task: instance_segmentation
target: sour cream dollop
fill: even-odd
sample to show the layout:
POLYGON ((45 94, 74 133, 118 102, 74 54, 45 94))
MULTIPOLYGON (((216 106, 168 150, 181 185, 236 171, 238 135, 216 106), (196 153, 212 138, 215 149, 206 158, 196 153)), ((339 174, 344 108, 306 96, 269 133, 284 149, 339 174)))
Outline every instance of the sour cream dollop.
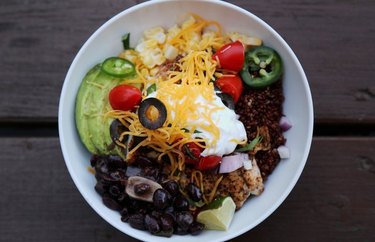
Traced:
MULTIPOLYGON (((212 100, 209 101, 201 95, 196 95, 195 100, 190 100, 188 101, 194 103, 194 109, 190 111, 192 115, 187 115, 187 120, 184 122, 188 125, 184 127, 189 130, 194 129, 200 131, 191 135, 195 138, 201 138, 206 140, 208 147, 203 151, 201 155, 204 156, 214 155, 221 156, 232 153, 240 141, 247 141, 247 137, 245 128, 243 124, 239 119, 239 116, 232 110, 226 107, 220 98, 216 95, 214 90, 212 88, 212 100), (207 129, 208 126, 212 125, 212 123, 215 125, 218 131, 218 138, 213 134, 212 129, 207 129), (211 119, 211 122, 210 122, 206 119, 211 119)), ((177 100, 171 96, 166 97, 162 89, 160 89, 147 96, 150 97, 164 97, 162 101, 167 102, 169 107, 178 108, 185 100, 177 100)), ((175 110, 168 110, 173 120, 175 115, 175 110)))
POLYGON ((191 121, 197 128, 201 133, 192 134, 194 138, 201 138, 209 140, 209 146, 202 152, 202 156, 216 155, 221 156, 232 153, 235 149, 237 145, 236 141, 240 142, 241 141, 247 140, 246 131, 242 122, 238 120, 238 115, 232 110, 226 107, 218 96, 215 95, 214 101, 210 103, 201 96, 196 99, 196 103, 198 107, 197 112, 201 114, 208 109, 201 108, 203 105, 211 107, 220 107, 221 109, 216 110, 211 113, 210 117, 213 122, 219 130, 219 137, 215 145, 214 139, 214 135, 210 132, 201 127, 201 124, 205 122, 204 120, 200 119, 191 121))

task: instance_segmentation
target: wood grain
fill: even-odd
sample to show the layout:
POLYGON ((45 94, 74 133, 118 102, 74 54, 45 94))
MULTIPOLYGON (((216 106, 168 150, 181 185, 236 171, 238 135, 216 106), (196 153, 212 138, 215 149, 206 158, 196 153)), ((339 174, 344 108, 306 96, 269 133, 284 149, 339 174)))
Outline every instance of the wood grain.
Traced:
MULTIPOLYGON (((276 212, 253 230, 232 241, 304 241, 308 242, 319 241, 375 241, 373 230, 375 226, 375 152, 374 148, 375 138, 316 138, 313 143, 312 150, 306 167, 294 190, 276 212)), ((0 138, 0 146, 3 150, 0 154, 1 167, 0 172, 0 241, 9 242, 34 241, 48 241, 52 242, 73 241, 137 241, 113 228, 96 214, 87 204, 74 186, 63 161, 57 138, 0 138)))
MULTIPOLYGON (((275 0, 259 1, 233 0, 228 2, 236 4, 254 13, 275 28, 289 44, 298 56, 305 70, 311 86, 315 105, 316 122, 321 123, 333 123, 337 121, 348 123, 375 123, 375 89, 374 78, 375 62, 373 56, 375 52, 375 2, 371 0, 317 0, 275 0)), ((65 1, 43 0, 1 0, 0 5, 0 52, 2 57, 0 61, 0 121, 51 121, 56 122, 59 96, 64 77, 72 60, 85 40, 104 22, 117 13, 142 1, 98 0, 65 1)))

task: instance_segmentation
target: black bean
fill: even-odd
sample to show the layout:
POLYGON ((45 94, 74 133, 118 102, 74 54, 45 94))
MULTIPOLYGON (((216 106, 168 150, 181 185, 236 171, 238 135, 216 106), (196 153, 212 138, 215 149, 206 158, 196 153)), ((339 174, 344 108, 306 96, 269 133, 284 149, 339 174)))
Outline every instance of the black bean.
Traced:
POLYGON ((112 172, 108 175, 114 180, 112 181, 119 181, 127 179, 125 173, 119 170, 112 172))
POLYGON ((186 190, 189 196, 193 201, 197 202, 201 200, 203 195, 202 194, 201 190, 194 184, 193 183, 189 183, 186 188, 186 190))
POLYGON ((137 211, 140 207, 140 202, 137 200, 133 199, 129 199, 128 206, 129 209, 133 211, 137 211))
POLYGON ((188 229, 184 229, 179 226, 178 225, 174 231, 174 233, 180 235, 184 235, 188 234, 188 229))
POLYGON ((136 213, 131 215, 130 215, 128 219, 128 222, 131 227, 142 230, 146 230, 145 229, 144 221, 145 215, 140 213, 136 213))
POLYGON ((147 214, 148 212, 147 208, 145 207, 143 207, 139 209, 138 212, 143 214, 147 214))
POLYGON ((173 206, 169 206, 165 208, 164 211, 166 213, 173 213, 174 211, 174 207, 173 206))
POLYGON ((116 185, 113 185, 109 187, 109 193, 113 198, 117 198, 120 194, 121 192, 120 187, 116 185))
POLYGON ((169 175, 162 173, 163 174, 159 174, 158 183, 163 183, 167 181, 169 176, 169 175))
POLYGON ((90 163, 92 167, 95 167, 97 163, 100 159, 100 156, 96 155, 93 155, 90 160, 90 163))
POLYGON ((154 181, 157 181, 159 176, 159 169, 155 167, 151 166, 148 166, 143 169, 143 176, 150 179, 154 181))
POLYGON ((109 155, 108 157, 107 155, 108 165, 112 170, 121 169, 119 168, 124 169, 126 170, 127 166, 127 163, 119 156, 109 155))
POLYGON ((135 163, 137 165, 140 167, 144 168, 145 167, 152 166, 153 164, 153 162, 148 158, 143 156, 139 156, 136 160, 135 163))
POLYGON ((96 167, 95 167, 97 172, 104 174, 108 174, 109 173, 109 169, 107 163, 105 161, 101 160, 100 161, 96 163, 96 167))
POLYGON ((105 173, 97 172, 95 176, 97 177, 95 178, 102 180, 107 183, 112 184, 114 182, 116 182, 116 180, 111 177, 110 174, 105 173))
POLYGON ((149 184, 145 183, 139 183, 141 184, 137 184, 134 186, 134 190, 135 194, 140 195, 142 195, 148 192, 150 189, 151 188, 149 184))
POLYGON ((108 185, 107 185, 100 181, 98 181, 95 186, 95 188, 96 192, 102 196, 103 196, 103 194, 107 192, 108 188, 108 185))
POLYGON ((104 195, 102 198, 104 205, 113 210, 119 211, 123 208, 118 204, 120 203, 117 202, 113 199, 107 195, 104 195))
POLYGON ((166 189, 171 195, 175 197, 176 196, 179 194, 179 187, 178 183, 174 180, 170 180, 168 181, 163 184, 164 189, 166 189))
POLYGON ((167 213, 160 215, 160 221, 161 229, 164 231, 169 231, 173 229, 174 227, 174 218, 169 214, 165 214, 167 213))
POLYGON ((197 235, 201 233, 203 230, 205 226, 203 226, 205 225, 199 222, 195 221, 190 225, 189 230, 189 232, 193 235, 197 235))
POLYGON ((151 215, 157 218, 158 220, 160 218, 163 213, 159 210, 153 210, 151 213, 151 215))
POLYGON ((149 214, 146 214, 144 220, 144 224, 146 228, 150 233, 155 234, 161 231, 160 225, 155 217, 149 214))
POLYGON ((117 201, 121 204, 126 205, 128 201, 129 197, 126 193, 122 192, 122 194, 121 192, 117 198, 117 201))
POLYGON ((122 209, 120 213, 121 215, 121 221, 126 222, 128 221, 130 215, 129 213, 129 209, 125 207, 125 208, 122 209))
POLYGON ((185 211, 189 209, 189 203, 187 199, 182 196, 177 196, 179 197, 176 197, 173 204, 175 209, 179 211, 185 211))
POLYGON ((154 192, 153 197, 153 203, 156 208, 161 210, 169 206, 170 202, 170 194, 164 189, 158 189, 154 192))
POLYGON ((181 211, 183 212, 178 212, 176 215, 176 221, 179 227, 184 230, 188 230, 191 224, 193 223, 194 219, 191 213, 186 211, 181 211))
POLYGON ((171 230, 165 231, 162 230, 158 233, 154 235, 158 236, 166 237, 170 237, 172 236, 174 231, 173 228, 171 230))

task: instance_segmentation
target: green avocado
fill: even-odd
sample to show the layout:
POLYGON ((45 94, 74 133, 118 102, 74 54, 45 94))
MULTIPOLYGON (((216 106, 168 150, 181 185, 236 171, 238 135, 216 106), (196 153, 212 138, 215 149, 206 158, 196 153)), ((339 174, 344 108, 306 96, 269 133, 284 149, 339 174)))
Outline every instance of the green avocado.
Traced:
POLYGON ((76 98, 75 115, 76 126, 81 140, 84 145, 91 153, 95 154, 99 153, 91 139, 91 135, 89 131, 88 124, 88 116, 90 115, 90 111, 88 105, 91 99, 90 84, 98 76, 101 71, 101 66, 102 65, 98 64, 91 69, 86 75, 83 80, 80 87, 76 98))
POLYGON ((106 117, 104 114, 111 110, 108 98, 108 94, 112 88, 119 84, 123 79, 112 77, 101 71, 101 65, 99 64, 91 69, 86 75, 81 84, 76 100, 76 110, 75 114, 76 124, 82 142, 91 153, 96 154, 115 154, 122 155, 120 149, 113 144, 110 134, 110 126, 113 120, 112 118, 106 117))
POLYGON ((105 117, 105 113, 111 110, 111 107, 109 103, 108 96, 110 90, 121 82, 121 79, 112 77, 101 71, 92 84, 91 91, 91 99, 89 104, 91 109, 93 113, 88 118, 88 128, 90 132, 92 141, 100 154, 113 154, 113 149, 111 149, 112 140, 110 134, 110 126, 113 120, 112 118, 105 117))

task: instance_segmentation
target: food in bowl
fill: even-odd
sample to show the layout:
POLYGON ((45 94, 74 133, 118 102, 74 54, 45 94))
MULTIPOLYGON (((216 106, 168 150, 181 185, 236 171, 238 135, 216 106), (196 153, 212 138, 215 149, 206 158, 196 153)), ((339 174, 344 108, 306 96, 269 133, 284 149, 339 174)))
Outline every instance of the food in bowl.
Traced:
POLYGON ((122 221, 127 222, 134 228, 146 230, 156 235, 169 237, 173 234, 198 234, 205 229, 227 230, 235 213, 251 195, 260 195, 264 189, 264 181, 272 172, 280 160, 289 156, 283 132, 290 128, 290 124, 282 114, 283 94, 282 84, 283 62, 276 50, 262 45, 262 40, 247 33, 223 33, 219 23, 191 13, 181 25, 174 24, 167 29, 156 27, 145 30, 143 38, 131 49, 129 32, 122 39, 124 50, 117 56, 108 58, 93 67, 83 79, 76 100, 76 126, 82 142, 92 155, 91 164, 97 181, 95 190, 101 195, 105 206, 120 212, 122 221))

